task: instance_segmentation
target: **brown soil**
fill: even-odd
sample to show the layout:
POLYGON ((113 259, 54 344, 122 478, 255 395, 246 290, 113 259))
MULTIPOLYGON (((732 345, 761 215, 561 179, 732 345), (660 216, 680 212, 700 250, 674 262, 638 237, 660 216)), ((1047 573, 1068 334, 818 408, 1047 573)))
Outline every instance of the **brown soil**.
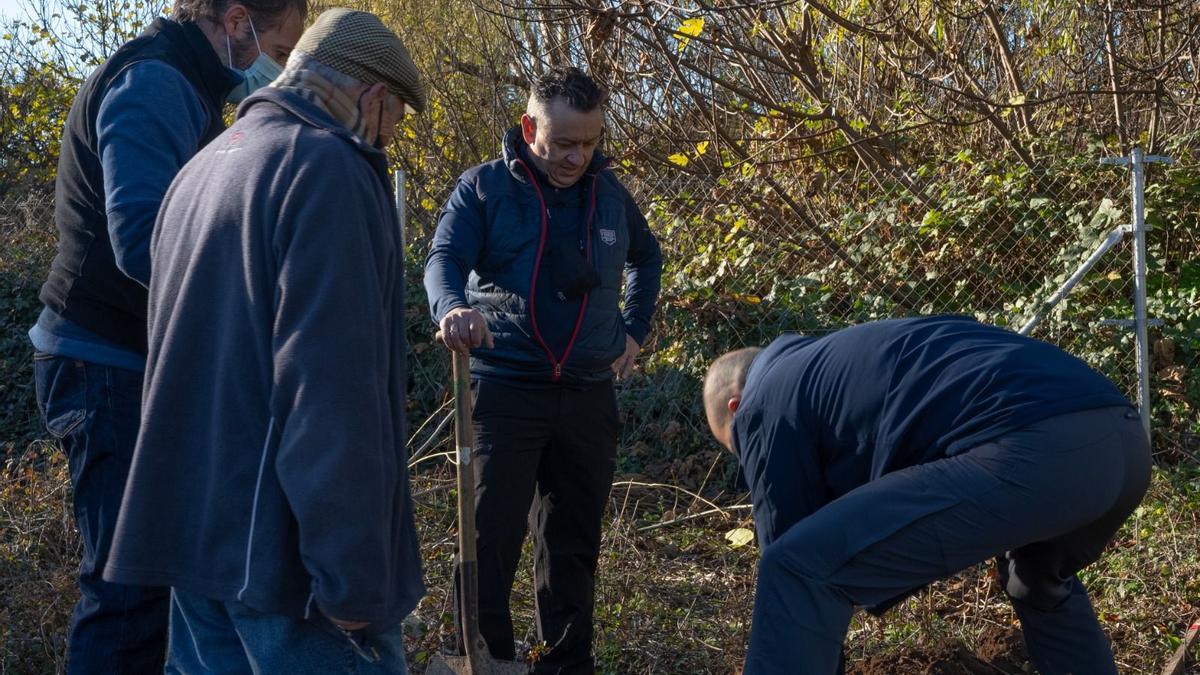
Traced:
POLYGON ((848 664, 846 675, 1015 675, 1034 672, 1028 662, 1020 632, 1014 629, 995 628, 986 632, 980 639, 974 652, 963 643, 954 643, 908 648, 870 657, 848 664))

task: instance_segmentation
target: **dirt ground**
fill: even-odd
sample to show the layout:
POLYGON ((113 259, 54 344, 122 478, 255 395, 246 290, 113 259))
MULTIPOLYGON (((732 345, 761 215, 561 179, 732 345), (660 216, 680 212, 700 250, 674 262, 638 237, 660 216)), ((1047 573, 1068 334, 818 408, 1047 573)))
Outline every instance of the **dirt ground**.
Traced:
POLYGON ((986 632, 979 641, 976 649, 972 651, 961 643, 914 647, 898 650, 887 654, 867 658, 848 665, 846 675, 894 675, 900 673, 907 675, 1014 675, 1034 672, 1028 661, 1020 632, 1015 629, 997 628, 986 632))

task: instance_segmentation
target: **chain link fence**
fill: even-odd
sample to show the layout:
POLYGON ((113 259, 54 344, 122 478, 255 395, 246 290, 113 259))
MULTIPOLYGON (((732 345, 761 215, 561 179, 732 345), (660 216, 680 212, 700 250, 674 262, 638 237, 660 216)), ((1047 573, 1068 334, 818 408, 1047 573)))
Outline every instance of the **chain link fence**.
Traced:
MULTIPOLYGON (((695 489, 709 473, 691 455, 706 444, 706 428, 699 405, 699 379, 710 359, 729 348, 765 343, 783 331, 822 333, 862 321, 938 313, 958 313, 1017 330, 1041 311, 1046 314, 1031 334, 1060 346, 1104 372, 1136 402, 1138 375, 1133 330, 1117 322, 1133 317, 1134 277, 1130 236, 1104 254, 1064 300, 1048 310, 1042 306, 1116 227, 1131 222, 1130 176, 1127 168, 1101 165, 1101 154, 1069 156, 1038 172, 978 158, 966 153, 904 171, 871 174, 829 158, 830 171, 795 177, 750 164, 709 172, 672 165, 628 166, 618 170, 662 243, 666 264, 659 312, 642 361, 643 374, 624 387, 626 469, 645 469, 638 457, 654 455, 683 486, 695 489)), ((1155 423, 1160 453, 1194 453, 1196 424, 1187 389, 1194 363, 1175 363, 1177 338, 1197 306, 1177 307, 1171 327, 1152 328, 1155 423)), ((1151 233, 1151 313, 1164 307, 1169 275, 1197 253, 1183 212, 1154 202, 1193 177, 1194 169, 1184 165, 1169 169, 1151 168, 1147 179, 1148 214, 1157 227, 1151 233)), ((409 192, 410 264, 419 271, 436 223, 437 210, 454 185, 409 192)), ((434 363, 421 373, 428 391, 445 387, 445 367, 434 363)), ((413 339, 421 350, 428 337, 423 331, 413 339)))
MULTIPOLYGON (((708 170, 698 161, 688 166, 627 164, 617 169, 660 239, 666 260, 660 309, 642 360, 642 374, 623 387, 628 470, 646 469, 639 456, 674 463, 684 485, 695 468, 689 456, 708 441, 698 402, 699 378, 710 359, 729 348, 764 343, 783 331, 825 332, 857 322, 930 313, 960 313, 1015 330, 1031 318, 1115 226, 1130 222, 1129 169, 1100 165, 1100 156, 1071 156, 1037 172, 963 154, 905 170, 870 173, 857 168, 851 158, 828 156, 824 172, 792 173, 754 163, 708 170)), ((1160 452, 1195 453, 1196 425, 1190 402, 1193 364, 1177 335, 1197 308, 1184 297, 1172 304, 1161 291, 1198 251, 1179 189, 1197 179, 1197 167, 1183 156, 1176 167, 1150 169, 1146 193, 1150 217, 1151 315, 1167 313, 1166 324, 1153 328, 1152 377, 1160 452)), ((1065 300, 1052 309, 1032 333, 1086 359, 1136 398, 1137 375, 1133 331, 1112 321, 1132 317, 1133 275, 1131 244, 1127 238, 1105 254, 1065 300)), ((37 313, 36 293, 54 252, 53 201, 49 194, 27 194, 0 199, 0 266, 6 295, 5 371, 20 374, 29 355, 24 332, 37 313)), ((453 188, 452 184, 407 186, 413 426, 418 444, 445 425, 422 423, 443 410, 448 368, 434 349, 420 274, 440 206, 453 188)), ((4 413, 20 428, 37 430, 24 378, 7 389, 4 413)))

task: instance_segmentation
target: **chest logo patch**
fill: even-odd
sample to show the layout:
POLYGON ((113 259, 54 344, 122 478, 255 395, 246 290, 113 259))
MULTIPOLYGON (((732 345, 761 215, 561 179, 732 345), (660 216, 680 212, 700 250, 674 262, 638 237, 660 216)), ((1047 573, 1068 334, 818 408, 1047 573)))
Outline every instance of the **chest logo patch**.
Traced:
POLYGON ((605 244, 609 246, 615 245, 617 239, 616 230, 600 228, 599 230, 600 240, 605 244))

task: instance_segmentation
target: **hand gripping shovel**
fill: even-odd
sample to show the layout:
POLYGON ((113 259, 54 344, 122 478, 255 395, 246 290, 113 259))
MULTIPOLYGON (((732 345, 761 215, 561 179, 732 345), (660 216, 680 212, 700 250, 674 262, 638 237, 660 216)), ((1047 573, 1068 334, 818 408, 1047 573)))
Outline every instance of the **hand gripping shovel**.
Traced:
POLYGON ((475 539, 475 494, 473 473, 470 464, 473 460, 473 436, 469 366, 469 355, 453 351, 453 393, 455 401, 455 432, 457 452, 457 493, 460 606, 459 613, 465 655, 459 656, 434 655, 425 675, 526 675, 531 671, 527 663, 497 660, 491 657, 479 628, 478 566, 475 539))

